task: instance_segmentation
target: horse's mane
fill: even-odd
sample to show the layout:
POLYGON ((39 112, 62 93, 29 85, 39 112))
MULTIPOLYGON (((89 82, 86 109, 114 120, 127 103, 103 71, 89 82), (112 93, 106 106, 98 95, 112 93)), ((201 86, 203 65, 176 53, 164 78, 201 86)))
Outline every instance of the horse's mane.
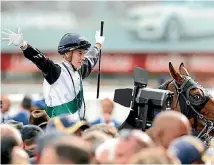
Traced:
POLYGON ((160 89, 167 90, 169 83, 173 81, 171 80, 172 79, 168 80, 159 86, 158 89, 160 89))

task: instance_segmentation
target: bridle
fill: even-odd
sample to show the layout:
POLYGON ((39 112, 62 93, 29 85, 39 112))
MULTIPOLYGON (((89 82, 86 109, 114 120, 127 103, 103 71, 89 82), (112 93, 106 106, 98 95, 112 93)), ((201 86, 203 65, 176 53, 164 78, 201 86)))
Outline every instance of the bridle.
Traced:
MULTIPOLYGON (((203 123, 204 128, 201 130, 197 136, 199 138, 204 142, 206 146, 209 146, 212 138, 212 136, 208 134, 213 130, 214 130, 214 121, 206 119, 203 114, 200 113, 201 109, 205 106, 208 101, 212 96, 200 85, 196 82, 190 77, 189 76, 185 76, 184 78, 184 82, 180 85, 179 86, 175 80, 168 81, 168 83, 163 86, 159 87, 161 88, 165 88, 164 87, 167 89, 170 82, 172 82, 175 88, 177 95, 176 105, 175 105, 174 109, 176 109, 178 103, 180 103, 181 111, 184 114, 188 117, 190 118, 190 117, 194 116, 195 118, 194 122, 196 122, 198 117, 203 123), (190 91, 195 88, 199 88, 202 91, 204 95, 203 97, 198 97, 201 99, 196 100, 190 95, 190 91), (184 103, 185 101, 185 104, 182 104, 182 102, 184 103), (186 108, 184 107, 186 104, 186 108)), ((193 129, 197 129, 197 127, 193 129)))

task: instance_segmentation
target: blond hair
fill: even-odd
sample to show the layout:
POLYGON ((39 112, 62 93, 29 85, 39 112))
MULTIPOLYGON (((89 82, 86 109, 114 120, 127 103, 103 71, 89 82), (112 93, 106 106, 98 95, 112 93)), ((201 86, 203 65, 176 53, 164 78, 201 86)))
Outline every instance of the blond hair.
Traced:
POLYGON ((104 141, 112 138, 111 136, 107 135, 107 134, 100 131, 94 130, 95 131, 83 132, 82 137, 83 139, 90 142, 94 144, 95 143, 98 141, 104 141))
POLYGON ((108 135, 109 136, 113 137, 117 137, 118 135, 118 131, 116 127, 106 124, 102 124, 104 123, 100 124, 97 124, 92 126, 84 132, 86 133, 88 132, 97 131, 102 132, 108 135))

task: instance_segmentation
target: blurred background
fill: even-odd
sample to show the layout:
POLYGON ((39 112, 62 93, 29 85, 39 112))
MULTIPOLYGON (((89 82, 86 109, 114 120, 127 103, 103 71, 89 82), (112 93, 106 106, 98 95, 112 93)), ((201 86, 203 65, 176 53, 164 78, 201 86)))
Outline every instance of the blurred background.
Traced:
MULTIPOLYGON (((57 47, 60 40, 63 35, 68 32, 73 32, 82 34, 93 44, 95 44, 94 34, 96 30, 100 28, 100 21, 104 19, 104 34, 106 38, 102 51, 100 99, 108 98, 113 99, 115 88, 122 88, 133 87, 133 80, 132 73, 134 67, 141 67, 146 69, 150 72, 149 87, 155 88, 166 80, 170 78, 168 68, 168 62, 172 62, 177 69, 180 63, 184 62, 189 71, 194 78, 214 95, 214 16, 214 1, 199 1, 194 0, 176 1, 172 1, 66 1, 45 2, 41 1, 5 1, 1 2, 1 29, 7 28, 16 31, 20 25, 26 41, 41 51, 54 61, 60 61, 62 57, 57 54, 57 47)), ((24 58, 21 50, 14 46, 8 46, 7 43, 1 43, 1 94, 8 94, 12 101, 11 114, 16 113, 20 103, 25 95, 31 95, 34 100, 42 98, 42 89, 43 77, 39 70, 35 67, 33 63, 24 58)), ((98 64, 92 74, 84 82, 84 88, 87 111, 87 118, 91 121, 97 118, 100 114, 100 100, 96 100, 97 71, 98 64)), ((123 122, 129 113, 129 109, 116 104, 113 115, 119 122, 123 122)))

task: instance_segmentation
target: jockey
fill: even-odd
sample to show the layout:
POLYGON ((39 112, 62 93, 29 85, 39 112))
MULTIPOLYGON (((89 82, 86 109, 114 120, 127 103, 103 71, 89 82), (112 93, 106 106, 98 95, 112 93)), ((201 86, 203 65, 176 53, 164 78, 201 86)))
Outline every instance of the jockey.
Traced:
POLYGON ((85 105, 83 93, 83 89, 82 80, 90 75, 91 71, 95 66, 98 60, 100 50, 105 39, 105 37, 100 35, 98 30, 95 35, 96 42, 95 46, 91 47, 91 44, 82 36, 78 34, 70 33, 65 34, 61 39, 59 43, 58 49, 58 53, 62 56, 62 61, 58 63, 55 63, 38 50, 30 45, 23 39, 23 35, 19 27, 18 34, 6 28, 2 33, 8 37, 6 38, 1 38, 4 40, 8 40, 9 44, 7 45, 13 44, 21 48, 25 57, 33 62, 42 72, 44 77, 43 90, 45 101, 47 105, 47 113, 50 117, 54 117, 63 114, 73 114, 74 117, 78 119, 83 120, 85 115, 85 105))

